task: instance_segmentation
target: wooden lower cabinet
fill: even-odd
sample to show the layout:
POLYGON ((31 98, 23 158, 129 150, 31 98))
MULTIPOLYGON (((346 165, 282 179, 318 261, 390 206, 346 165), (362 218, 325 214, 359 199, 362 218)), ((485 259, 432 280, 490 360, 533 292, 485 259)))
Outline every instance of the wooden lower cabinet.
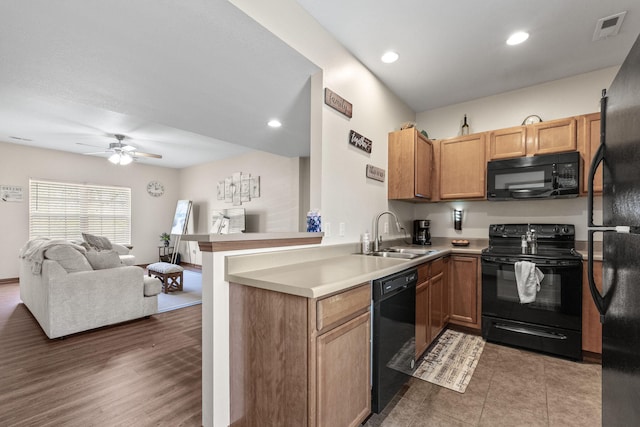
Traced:
POLYGON ((322 299, 312 299, 231 283, 230 288, 230 332, 231 426, 357 426, 369 415, 371 402, 370 367, 370 284, 366 283, 341 293, 322 299))
POLYGON ((369 415, 371 400, 369 374, 370 356, 368 350, 371 331, 370 314, 366 312, 358 317, 318 337, 317 342, 317 426, 356 426, 369 415))
POLYGON ((418 267, 418 283, 416 289, 416 357, 420 357, 429 346, 438 336, 446 326, 449 320, 449 311, 448 272, 449 256, 432 261, 423 264, 418 267))
POLYGON ((419 283, 416 289, 416 336, 415 340, 416 346, 416 358, 420 357, 427 348, 430 342, 429 307, 429 281, 422 282, 424 283, 419 283))
MULTIPOLYGON (((587 262, 583 262, 583 283, 582 306, 582 350, 587 352, 601 354, 602 352, 602 326, 600 322, 600 316, 591 295, 589 287, 587 262)), ((594 261, 593 270, 594 268, 594 278, 599 291, 602 292, 602 261, 594 261)))
POLYGON ((450 262, 450 272, 449 281, 451 304, 450 303, 451 310, 449 323, 467 327, 479 330, 481 327, 481 266, 479 256, 472 256, 452 255, 450 262))

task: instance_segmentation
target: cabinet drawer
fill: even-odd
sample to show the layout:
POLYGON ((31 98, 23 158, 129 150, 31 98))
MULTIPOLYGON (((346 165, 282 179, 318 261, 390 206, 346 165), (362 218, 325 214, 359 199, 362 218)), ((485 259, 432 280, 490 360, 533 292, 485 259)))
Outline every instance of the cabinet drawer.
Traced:
POLYGON ((318 332, 324 332, 356 316, 369 308, 371 303, 371 287, 369 282, 358 287, 317 301, 317 328, 318 332))
POLYGON ((432 277, 436 276, 444 271, 444 258, 440 258, 431 262, 431 272, 430 277, 432 277))
POLYGON ((430 275, 430 267, 431 263, 427 261, 427 263, 422 264, 417 267, 418 273, 418 280, 417 285, 421 284, 425 282, 429 279, 430 275))

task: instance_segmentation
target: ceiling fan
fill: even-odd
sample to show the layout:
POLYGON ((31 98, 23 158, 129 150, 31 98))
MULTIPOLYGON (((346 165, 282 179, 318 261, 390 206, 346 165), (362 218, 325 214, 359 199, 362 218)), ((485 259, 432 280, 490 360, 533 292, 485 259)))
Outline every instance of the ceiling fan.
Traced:
MULTIPOLYGON (((126 165, 132 162, 138 157, 144 157, 161 159, 163 155, 142 152, 138 151, 136 147, 121 142, 127 137, 121 134, 114 134, 114 136, 118 141, 110 143, 108 148, 102 151, 97 152, 83 153, 86 155, 90 155, 111 154, 108 159, 112 163, 119 165, 126 165)), ((88 144, 78 143, 80 145, 85 145, 94 146, 88 144)))

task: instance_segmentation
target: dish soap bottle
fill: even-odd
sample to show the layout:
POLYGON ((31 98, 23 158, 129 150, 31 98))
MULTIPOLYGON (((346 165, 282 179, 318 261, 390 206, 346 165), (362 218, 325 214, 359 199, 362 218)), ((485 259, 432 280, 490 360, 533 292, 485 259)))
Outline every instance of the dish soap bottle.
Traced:
POLYGON ((371 253, 371 242, 369 234, 367 230, 362 236, 362 252, 363 254, 367 254, 371 253))

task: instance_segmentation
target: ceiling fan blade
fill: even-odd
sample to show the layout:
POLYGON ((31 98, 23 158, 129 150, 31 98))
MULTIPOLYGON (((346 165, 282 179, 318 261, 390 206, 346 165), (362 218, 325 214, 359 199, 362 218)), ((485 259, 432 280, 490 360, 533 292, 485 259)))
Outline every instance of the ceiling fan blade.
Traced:
POLYGON ((113 152, 111 151, 101 151, 97 152, 81 153, 84 155, 97 155, 110 154, 113 152))
POLYGON ((97 145, 89 144, 78 142, 75 143, 78 145, 87 146, 97 148, 104 148, 104 145, 97 145))
POLYGON ((153 158, 162 159, 162 155, 149 153, 145 153, 135 151, 130 153, 135 157, 144 157, 153 158))

